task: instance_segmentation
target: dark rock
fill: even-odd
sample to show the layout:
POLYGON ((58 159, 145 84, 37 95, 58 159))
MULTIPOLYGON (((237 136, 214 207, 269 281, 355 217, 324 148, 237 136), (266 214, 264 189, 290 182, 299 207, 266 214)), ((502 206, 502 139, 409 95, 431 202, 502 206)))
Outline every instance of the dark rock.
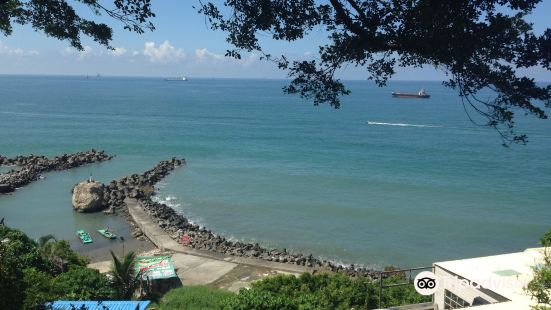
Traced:
POLYGON ((57 156, 52 159, 49 159, 43 156, 37 156, 33 155, 25 156, 18 156, 14 158, 8 158, 2 157, 0 165, 16 165, 22 168, 18 170, 13 170, 7 173, 0 175, 0 184, 7 185, 13 189, 21 187, 39 179, 42 173, 50 171, 60 171, 80 166, 86 164, 108 160, 113 157, 107 156, 103 151, 89 150, 91 151, 81 152, 69 155, 57 156))
POLYGON ((0 184, 0 193, 9 193, 14 191, 14 189, 11 185, 7 184, 0 184))

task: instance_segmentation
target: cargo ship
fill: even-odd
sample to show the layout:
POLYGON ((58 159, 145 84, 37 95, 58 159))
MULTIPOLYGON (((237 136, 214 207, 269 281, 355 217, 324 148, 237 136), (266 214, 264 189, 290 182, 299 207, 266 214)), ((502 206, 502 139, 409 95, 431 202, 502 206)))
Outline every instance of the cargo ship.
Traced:
POLYGON ((430 95, 426 93, 425 89, 421 89, 418 93, 408 93, 392 92, 392 96, 394 97, 401 98, 430 98, 430 95))

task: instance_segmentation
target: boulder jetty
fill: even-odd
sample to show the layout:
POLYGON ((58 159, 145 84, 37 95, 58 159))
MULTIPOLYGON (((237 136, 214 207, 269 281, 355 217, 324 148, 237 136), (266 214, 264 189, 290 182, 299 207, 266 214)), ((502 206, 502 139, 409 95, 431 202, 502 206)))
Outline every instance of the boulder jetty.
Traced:
POLYGON ((6 173, 0 175, 0 193, 7 193, 15 191, 16 189, 24 186, 41 178, 43 173, 53 171, 60 171, 78 167, 85 165, 104 161, 112 159, 114 157, 107 154, 102 150, 98 151, 92 149, 87 151, 70 154, 65 154, 51 158, 36 155, 20 156, 9 158, 0 155, 0 166, 18 166, 20 169, 13 169, 6 173))
POLYGON ((108 208, 105 213, 113 214, 120 213, 127 219, 133 228, 133 237, 144 238, 138 224, 134 222, 124 201, 128 198, 136 200, 144 212, 168 235, 177 242, 190 248, 250 259, 257 259, 272 262, 291 264, 312 268, 313 270, 343 272, 351 276, 364 276, 379 277, 379 272, 370 268, 354 265, 345 265, 315 257, 311 254, 293 253, 285 249, 267 249, 256 243, 252 243, 230 240, 192 222, 186 217, 165 204, 155 202, 152 198, 155 194, 154 185, 178 167, 186 164, 186 160, 173 158, 171 160, 159 162, 155 167, 141 174, 134 174, 118 180, 111 181, 109 185, 104 185, 104 200, 108 208))

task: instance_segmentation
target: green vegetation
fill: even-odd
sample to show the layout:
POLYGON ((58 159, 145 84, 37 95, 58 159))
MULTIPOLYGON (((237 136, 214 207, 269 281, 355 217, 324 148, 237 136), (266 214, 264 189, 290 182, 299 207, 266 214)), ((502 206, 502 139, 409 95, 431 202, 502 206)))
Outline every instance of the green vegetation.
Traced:
POLYGON ((526 292, 536 300, 538 304, 532 307, 535 310, 551 310, 551 228, 540 240, 542 246, 545 247, 543 254, 543 261, 533 268, 534 277, 530 283, 526 286, 526 292))
POLYGON ((551 229, 546 232, 546 233, 540 240, 541 245, 545 247, 551 247, 551 229))
POLYGON ((107 300, 114 296, 114 291, 108 278, 97 270, 88 268, 73 268, 66 272, 61 274, 52 280, 52 289, 56 296, 62 296, 62 299, 67 300, 107 300))
MULTIPOLYGON (((139 275, 134 271, 133 264, 136 255, 131 252, 120 258, 113 255, 112 281, 96 270, 86 268, 87 260, 71 250, 67 241, 58 241, 52 236, 46 236, 35 242, 19 230, 0 225, 0 309, 34 309, 49 301, 60 299, 71 300, 131 299, 138 284, 139 275)), ((184 287, 172 290, 163 297, 159 304, 160 309, 347 309, 353 308, 374 309, 378 304, 378 282, 368 278, 360 277, 354 279, 342 274, 313 274, 306 273, 298 277, 283 275, 269 278, 253 283, 251 290, 242 289, 238 294, 204 286, 184 287)), ((383 306, 390 306, 422 302, 427 300, 415 292, 411 286, 402 286, 383 290, 383 306)), ((402 282, 404 279, 397 276, 384 280, 388 283, 402 282)))
POLYGON ((139 279, 140 275, 135 272, 134 265, 135 257, 136 257, 134 252, 130 252, 120 259, 111 251, 111 255, 113 260, 113 265, 110 273, 112 277, 114 287, 116 291, 116 297, 123 300, 130 299, 132 296, 139 283, 139 279))
POLYGON ((34 309, 51 300, 58 299, 96 300, 110 298, 113 294, 112 285, 106 276, 95 270, 86 268, 87 260, 70 249, 68 242, 64 241, 57 241, 51 236, 47 236, 36 242, 31 239, 21 231, 0 225, 0 309, 34 309))
POLYGON ((188 286, 171 290, 162 298, 159 304, 159 309, 162 310, 182 309, 191 310, 208 310, 221 309, 223 301, 235 295, 232 293, 227 291, 206 286, 188 286))
MULTIPOLYGON (((291 275, 281 275, 264 279, 252 284, 252 289, 243 289, 237 294, 205 286, 195 286, 173 289, 162 298, 159 304, 159 310, 186 309, 244 309, 347 309, 374 309, 378 307, 378 282, 365 277, 360 277, 355 279, 343 274, 316 274, 305 273, 298 277, 291 275)), ((382 306, 393 306, 425 302, 431 300, 416 293, 412 286, 402 286, 383 290, 382 306)), ((404 282, 403 278, 393 277, 385 280, 385 284, 404 282)))
MULTIPOLYGON (((298 277, 290 275, 281 275, 253 283, 251 290, 242 289, 239 294, 223 301, 223 309, 353 309, 374 309, 378 307, 378 282, 365 277, 361 277, 354 279, 342 274, 320 274, 314 275, 306 273, 298 277)), ((416 293, 412 286, 402 286, 383 290, 383 307, 417 303, 428 301, 428 299, 416 293)), ((385 280, 386 284, 405 281, 397 276, 385 280)))

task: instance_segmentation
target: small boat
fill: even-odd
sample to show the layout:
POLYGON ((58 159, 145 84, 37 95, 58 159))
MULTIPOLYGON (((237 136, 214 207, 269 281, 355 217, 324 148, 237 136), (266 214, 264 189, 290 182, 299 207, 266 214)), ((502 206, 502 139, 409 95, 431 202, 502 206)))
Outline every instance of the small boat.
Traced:
POLYGON ((394 97, 401 98, 430 98, 430 95, 426 93, 425 89, 421 89, 418 93, 406 93, 392 92, 392 96, 394 97))
POLYGON ((99 229, 98 232, 103 236, 109 239, 115 239, 117 236, 113 233, 108 230, 104 229, 99 229))
POLYGON ((167 81, 187 81, 187 78, 184 76, 180 77, 171 77, 164 79, 167 81))
POLYGON ((88 233, 84 230, 82 229, 80 229, 76 231, 76 234, 84 244, 91 243, 92 243, 92 239, 88 233))

